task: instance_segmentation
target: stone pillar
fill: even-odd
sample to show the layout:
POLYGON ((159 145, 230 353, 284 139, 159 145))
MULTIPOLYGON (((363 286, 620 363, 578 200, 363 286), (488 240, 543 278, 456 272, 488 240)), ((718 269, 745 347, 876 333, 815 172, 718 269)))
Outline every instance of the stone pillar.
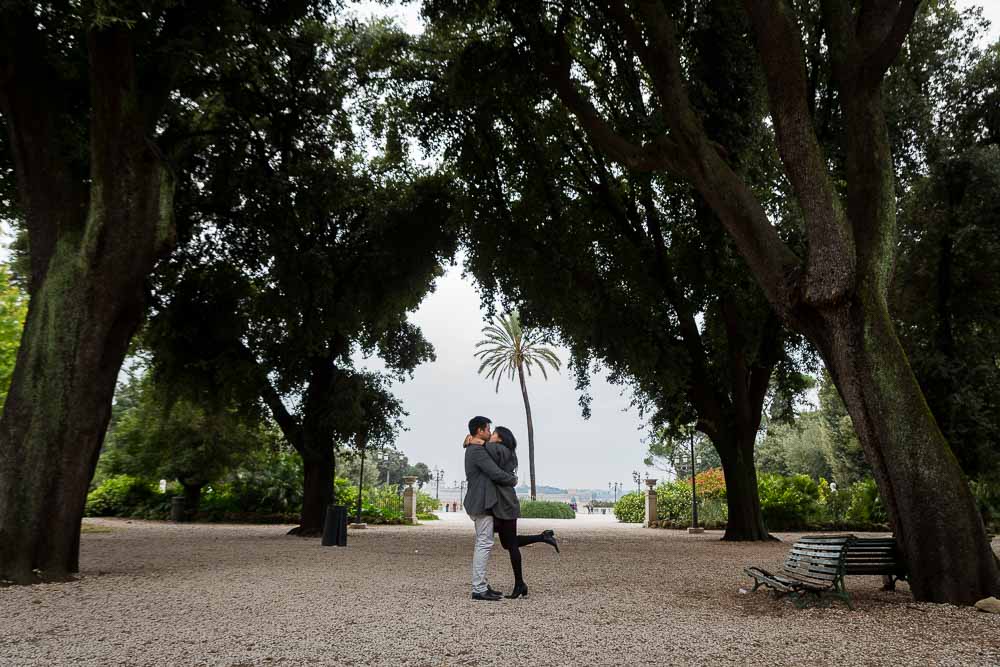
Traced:
POLYGON ((647 487, 645 494, 645 514, 644 527, 650 527, 651 523, 656 521, 657 513, 657 499, 655 487, 657 479, 648 478, 644 480, 647 487))
POLYGON ((403 492, 403 522, 409 524, 417 524, 416 491, 413 486, 417 479, 415 476, 404 476, 403 481, 406 486, 403 492))

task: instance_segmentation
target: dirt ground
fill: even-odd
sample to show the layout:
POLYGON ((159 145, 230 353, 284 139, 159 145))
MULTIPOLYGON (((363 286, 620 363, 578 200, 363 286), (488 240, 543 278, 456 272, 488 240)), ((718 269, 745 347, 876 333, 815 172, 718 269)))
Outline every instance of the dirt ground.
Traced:
MULTIPOLYGON (((798 610, 789 601, 740 592, 750 587, 743 566, 779 567, 795 534, 779 534, 784 542, 747 545, 720 542, 718 531, 697 535, 616 523, 608 517, 584 516, 572 521, 522 520, 522 534, 552 527, 560 540, 561 556, 544 544, 523 549, 529 598, 478 603, 470 599, 471 523, 464 515, 445 515, 442 520, 415 527, 377 527, 350 533, 348 548, 321 547, 319 541, 286 536, 287 526, 182 525, 120 520, 86 520, 79 581, 0 589, 0 665, 215 665, 229 667, 256 665, 616 665, 731 664, 1000 665, 1000 616, 952 606, 914 603, 904 583, 896 593, 881 592, 878 577, 849 577, 847 583, 857 610, 851 611, 838 602, 829 608, 798 610)), ((489 577, 493 587, 509 591, 512 579, 506 555, 496 544, 489 577)))

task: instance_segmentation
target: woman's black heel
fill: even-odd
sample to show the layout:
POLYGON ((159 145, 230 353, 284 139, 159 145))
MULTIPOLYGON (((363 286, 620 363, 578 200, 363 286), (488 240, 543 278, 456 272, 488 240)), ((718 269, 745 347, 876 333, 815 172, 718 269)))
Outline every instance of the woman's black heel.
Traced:
POLYGON ((547 529, 542 532, 543 539, 542 541, 554 547, 557 553, 559 553, 559 548, 558 543, 554 535, 554 531, 547 529))
POLYGON ((510 595, 506 596, 509 599, 515 599, 522 596, 527 598, 528 594, 528 588, 524 582, 516 582, 510 595))

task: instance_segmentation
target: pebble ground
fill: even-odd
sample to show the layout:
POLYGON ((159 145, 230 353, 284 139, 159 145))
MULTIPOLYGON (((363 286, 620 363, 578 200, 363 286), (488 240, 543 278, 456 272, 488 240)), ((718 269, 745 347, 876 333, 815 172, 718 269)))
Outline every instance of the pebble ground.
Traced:
MULTIPOLYGON (((544 544, 523 549, 529 598, 491 603, 470 600, 471 522, 463 515, 445 515, 443 520, 414 527, 377 527, 350 533, 348 548, 322 547, 318 541, 286 536, 287 526, 184 525, 120 520, 88 520, 84 533, 78 581, 0 589, 0 666, 30 665, 119 666, 384 665, 773 665, 809 664, 882 665, 1000 665, 1000 616, 947 605, 914 603, 904 583, 897 593, 881 592, 876 577, 850 577, 847 584, 856 606, 797 610, 788 602, 739 591, 749 587, 744 565, 779 566, 795 534, 779 534, 784 542, 745 544, 719 542, 719 532, 696 535, 615 523, 608 518, 584 516, 572 521, 522 520, 522 534, 553 526, 561 542, 561 556, 544 544)), ((512 583, 506 554, 496 544, 490 568, 491 585, 509 591, 512 583)))

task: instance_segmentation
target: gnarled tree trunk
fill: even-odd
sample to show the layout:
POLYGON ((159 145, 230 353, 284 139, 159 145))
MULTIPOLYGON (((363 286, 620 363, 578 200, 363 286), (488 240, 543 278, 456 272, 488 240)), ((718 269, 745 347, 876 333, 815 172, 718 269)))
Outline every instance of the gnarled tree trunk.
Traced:
POLYGON ((24 583, 66 576, 78 570, 80 522, 89 485, 108 423, 116 379, 130 340, 144 315, 144 284, 156 260, 172 243, 172 179, 145 134, 147 119, 140 114, 129 31, 123 28, 91 31, 89 42, 91 76, 90 179, 86 186, 73 178, 69 158, 58 155, 57 113, 47 107, 44 66, 26 60, 7 63, 12 70, 0 87, 0 103, 9 128, 31 247, 31 301, 11 385, 0 423, 0 579, 24 583))
POLYGON ((846 405, 875 476, 896 536, 909 561, 909 583, 917 600, 969 604, 1000 591, 998 566, 967 481, 931 413, 896 336, 882 297, 864 290, 845 306, 824 314, 816 339, 846 405))

